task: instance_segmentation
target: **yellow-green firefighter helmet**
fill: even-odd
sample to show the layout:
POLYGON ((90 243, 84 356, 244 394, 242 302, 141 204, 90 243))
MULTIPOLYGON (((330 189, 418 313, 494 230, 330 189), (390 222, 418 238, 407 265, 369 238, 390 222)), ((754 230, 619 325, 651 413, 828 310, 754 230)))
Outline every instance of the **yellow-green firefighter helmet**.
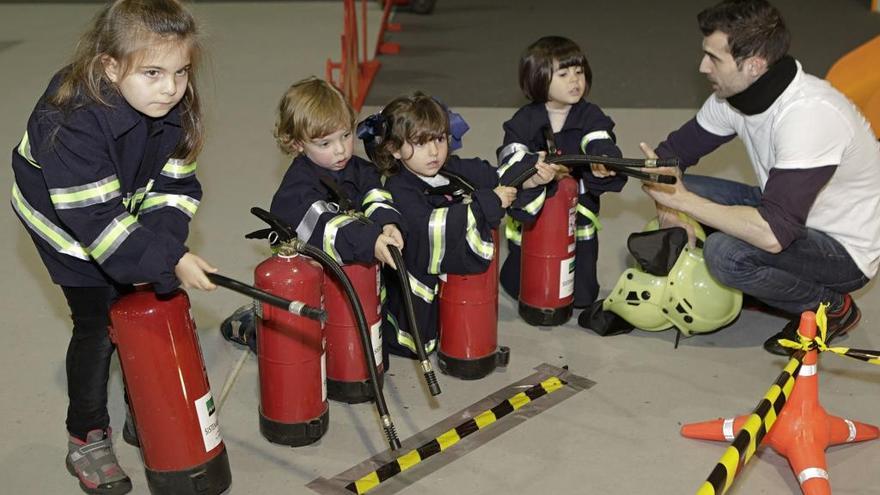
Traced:
POLYGON ((621 276, 613 290, 603 302, 603 310, 613 312, 635 327, 646 331, 658 331, 666 329, 672 326, 670 322, 663 314, 660 306, 664 299, 664 292, 667 286, 665 277, 658 277, 637 269, 630 269, 626 270, 621 276))
POLYGON ((719 283, 709 272, 704 261, 702 249, 685 247, 682 251, 678 259, 666 278, 666 286, 661 307, 664 316, 678 328, 686 336, 696 333, 704 333, 716 330, 730 323, 739 315, 742 305, 742 292, 719 283))

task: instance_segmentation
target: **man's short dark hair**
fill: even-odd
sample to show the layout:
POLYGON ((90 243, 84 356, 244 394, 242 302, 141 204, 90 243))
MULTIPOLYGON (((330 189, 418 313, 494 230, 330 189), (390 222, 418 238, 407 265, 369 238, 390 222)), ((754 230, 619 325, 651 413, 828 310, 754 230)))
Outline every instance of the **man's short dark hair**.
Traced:
POLYGON ((586 81, 585 95, 592 86, 592 72, 586 57, 580 47, 570 39, 558 36, 547 36, 538 40, 528 47, 521 57, 519 67, 519 84, 525 96, 532 102, 541 103, 547 102, 550 83, 554 70, 554 61, 558 61, 560 69, 577 66, 582 68, 586 81))
POLYGON ((790 35, 780 12, 765 0, 726 0, 701 12, 697 16, 700 29, 705 37, 717 31, 727 34, 730 53, 738 63, 751 56, 762 56, 770 66, 787 54, 790 43, 790 35))

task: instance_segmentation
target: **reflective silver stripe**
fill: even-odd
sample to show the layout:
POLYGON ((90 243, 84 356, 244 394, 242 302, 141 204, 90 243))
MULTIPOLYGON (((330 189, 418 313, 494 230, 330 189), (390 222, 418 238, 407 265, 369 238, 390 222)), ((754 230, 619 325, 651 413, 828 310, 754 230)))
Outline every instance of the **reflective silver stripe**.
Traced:
POLYGON ((798 473, 797 477, 800 484, 803 485, 807 481, 811 479, 817 478, 829 480, 828 472, 826 470, 816 467, 810 467, 812 468, 807 468, 798 473))
POLYGON ((732 441, 735 437, 733 427, 735 418, 726 418, 723 423, 723 432, 724 438, 728 441, 732 441))
POLYGON ((592 223, 589 225, 583 226, 578 226, 576 230, 576 236, 577 240, 585 240, 593 238, 596 232, 602 229, 602 225, 597 216, 590 210, 583 205, 579 204, 577 206, 577 212, 588 219, 592 223))
POLYGON ((36 162, 32 156, 28 133, 26 131, 17 149, 18 154, 26 160, 33 166, 37 168, 41 168, 36 162))
POLYGON ((392 195, 387 191, 383 189, 375 188, 368 191, 364 197, 362 202, 362 206, 366 206, 368 203, 375 202, 393 202, 392 195))
POLYGON ((164 166, 160 173, 161 175, 176 179, 180 179, 192 176, 194 175, 197 168, 197 162, 194 162, 187 164, 181 159, 169 159, 164 166))
POLYGON ((535 215, 539 212, 543 205, 545 201, 546 197, 546 189, 544 189, 539 196, 530 202, 522 208, 523 210, 531 215, 535 215))
POLYGON ((154 179, 150 179, 146 186, 140 188, 131 196, 123 199, 123 203, 128 210, 133 214, 137 211, 146 194, 151 190, 154 183, 154 179))
POLYGON ((843 418, 844 422, 847 424, 849 433, 846 442, 852 442, 856 439, 857 435, 857 429, 854 423, 851 420, 843 418))
POLYGON ((50 198, 56 209, 71 209, 90 206, 95 204, 99 204, 120 196, 121 194, 119 181, 114 174, 98 181, 78 186, 66 188, 53 188, 49 189, 50 198))
POLYGON ((130 234, 140 227, 135 218, 126 211, 112 220, 107 226, 88 248, 91 255, 98 263, 102 263, 114 253, 130 234))
POLYGON ((515 153, 520 151, 524 152, 528 152, 529 148, 525 144, 514 142, 512 142, 502 148, 498 153, 497 157, 499 166, 507 162, 509 156, 515 153))
POLYGON ((492 260, 494 253, 494 243, 491 241, 486 241, 481 237, 478 229, 476 220, 470 205, 467 206, 467 227, 466 238, 468 245, 473 252, 482 258, 488 260, 492 260))
POLYGON ((408 274, 408 278, 410 283, 412 293, 427 303, 432 304, 437 291, 437 286, 431 287, 428 285, 421 282, 411 274, 408 274))
POLYGON ((429 257, 428 273, 437 274, 441 272, 441 265, 445 255, 446 220, 448 215, 448 208, 438 208, 433 210, 429 219, 428 233, 429 257))
POLYGON ((337 213, 339 210, 338 205, 320 199, 311 205, 296 229, 297 237, 306 243, 311 237, 321 215, 325 213, 337 213))
MULTIPOLYGON (((387 319, 392 325, 396 332, 397 342, 405 347, 414 353, 417 353, 414 340, 411 335, 411 334, 401 329, 393 315, 389 314, 387 315, 387 319)), ((436 339, 433 339, 424 344, 426 354, 429 354, 433 352, 437 343, 436 339)))
POLYGON ((83 246, 65 231, 51 222, 48 218, 35 209, 24 199, 16 183, 13 183, 11 204, 18 215, 32 231, 49 244, 58 252, 86 261, 90 260, 90 256, 83 246))
POLYGON ((521 227, 521 223, 508 216, 505 223, 505 235, 508 240, 514 244, 518 246, 521 244, 522 236, 521 227))
POLYGON ((325 224, 323 242, 323 250, 337 262, 342 263, 341 257, 338 252, 335 246, 335 243, 338 232, 338 230, 356 220, 352 217, 347 215, 337 215, 325 224))
POLYGON ((815 376, 817 373, 817 365, 813 364, 814 365, 802 365, 802 366, 797 376, 815 376))
POLYGON ((578 189, 579 195, 585 194, 587 192, 587 188, 584 180, 581 177, 578 182, 578 189))
POLYGON ((378 202, 373 203, 365 210, 364 215, 368 217, 375 211, 380 208, 384 208, 392 210, 399 214, 398 210, 389 204, 378 202))
POLYGON ((172 207, 179 210, 191 218, 196 212, 201 202, 189 196, 183 195, 156 193, 147 193, 139 211, 139 215, 145 214, 164 207, 172 207))
POLYGON ((528 152, 528 150, 519 150, 514 153, 507 162, 505 162, 498 168, 497 173, 499 178, 503 176, 511 167, 523 159, 523 158, 528 152))
POLYGON ((593 141, 604 139, 611 139, 611 135, 606 131, 602 130, 603 131, 595 131, 585 134, 582 139, 580 147, 582 152, 586 153, 586 149, 588 144, 593 141))

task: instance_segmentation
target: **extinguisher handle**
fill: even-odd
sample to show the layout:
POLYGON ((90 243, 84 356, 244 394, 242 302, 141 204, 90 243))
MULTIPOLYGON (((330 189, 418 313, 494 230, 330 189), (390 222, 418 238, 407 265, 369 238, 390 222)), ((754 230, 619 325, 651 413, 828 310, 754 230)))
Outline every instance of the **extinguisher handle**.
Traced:
POLYGON ((216 273, 208 273, 207 276, 212 283, 221 286, 292 313, 307 318, 318 321, 325 321, 327 316, 325 310, 311 306, 299 301, 294 301, 288 300, 254 287, 216 273))
POLYGON ((270 212, 258 207, 251 207, 250 212, 268 224, 272 230, 277 234, 280 242, 286 242, 296 238, 297 237, 296 232, 292 227, 280 218, 270 212))

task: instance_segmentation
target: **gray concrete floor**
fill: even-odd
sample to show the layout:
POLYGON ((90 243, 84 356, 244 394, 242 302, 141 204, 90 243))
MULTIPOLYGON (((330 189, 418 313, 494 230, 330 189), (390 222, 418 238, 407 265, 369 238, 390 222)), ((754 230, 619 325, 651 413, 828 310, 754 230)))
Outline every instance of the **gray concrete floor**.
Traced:
MULTIPOLYGON (((718 333, 687 339, 674 351, 672 331, 602 338, 571 323, 552 329, 531 328, 517 318, 514 300, 501 296, 500 342, 513 350, 509 367, 484 379, 468 383, 440 375, 444 393, 435 401, 425 395, 412 362, 394 359, 385 392, 400 435, 403 440, 532 372, 539 364, 568 365, 573 372, 597 382, 595 386, 542 413, 416 482, 402 493, 443 494, 535 493, 676 494, 695 492, 725 450, 725 444, 684 439, 677 433, 682 423, 750 412, 776 377, 785 361, 766 354, 759 344, 785 323, 779 318, 747 311, 734 325, 718 333)), ((322 75, 327 57, 338 58, 339 3, 196 4, 195 9, 207 27, 211 56, 202 87, 209 119, 209 142, 198 163, 206 195, 193 224, 190 246, 229 275, 246 281, 267 250, 241 236, 261 224, 247 212, 252 205, 266 206, 288 162, 275 148, 270 134, 276 100, 291 81, 313 74, 322 75)), ((0 216, 3 253, 0 264, 5 339, 0 351, 0 414, 6 421, 0 452, 0 492, 14 494, 79 493, 75 481, 64 471, 66 402, 64 358, 69 332, 67 309, 59 289, 51 284, 29 240, 11 210, 0 216)), ((248 359, 220 417, 233 472, 232 493, 311 493, 304 485, 318 477, 331 477, 386 449, 372 407, 332 404, 330 432, 316 445, 295 450, 268 444, 257 431, 257 362, 248 359)), ((20 138, 28 115, 51 73, 65 61, 76 36, 95 9, 94 5, 0 5, 0 98, 3 110, 0 128, 1 147, 10 151, 20 138)), ((880 368, 828 355, 822 359, 821 398, 830 413, 875 424, 880 423, 877 398, 880 368)), ((651 214, 651 205, 635 184, 605 201, 599 278, 606 293, 626 266, 623 244, 628 234, 639 229, 651 214)), ((240 353, 220 338, 217 329, 223 318, 245 300, 229 291, 191 294, 206 366, 216 395, 240 353)), ((880 442, 829 448, 827 458, 835 494, 880 494, 880 442)), ((638 156, 638 141, 654 143, 694 113, 692 109, 610 109, 625 156, 638 156)), ((799 493, 797 484, 784 458, 763 449, 739 477, 729 494, 799 493)), ((513 108, 457 108, 472 126, 461 155, 491 158, 500 139, 500 123, 512 114, 513 108)), ((880 337, 873 327, 880 321, 880 292, 870 286, 854 295, 864 314, 860 327, 844 342, 853 347, 879 349, 880 337)), ((752 178, 741 146, 732 143, 704 161, 702 171, 751 182, 752 178)), ((148 493, 138 452, 120 441, 116 451, 135 484, 134 494, 148 493)), ((113 428, 120 432, 124 415, 119 368, 114 365, 110 404, 113 428)), ((9 167, 0 167, 0 180, 8 190, 12 185, 9 167)), ((417 469, 433 470, 430 461, 417 469)))

